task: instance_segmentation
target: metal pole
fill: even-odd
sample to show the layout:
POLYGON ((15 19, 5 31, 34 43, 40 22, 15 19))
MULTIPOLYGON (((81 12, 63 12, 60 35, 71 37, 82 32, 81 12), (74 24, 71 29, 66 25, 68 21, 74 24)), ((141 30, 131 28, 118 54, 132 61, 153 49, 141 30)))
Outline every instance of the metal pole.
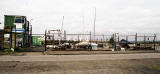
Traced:
POLYGON ((31 21, 33 21, 33 19, 31 19, 30 21, 31 31, 30 29, 30 34, 31 38, 30 36, 31 42, 30 42, 32 46, 32 28, 31 21))
POLYGON ((90 33, 90 45, 91 43, 91 31, 90 33))
POLYGON ((61 31, 62 33, 63 27, 64 17, 63 15, 62 22, 61 31))
POLYGON ((2 41, 3 45, 2 49, 4 49, 4 38, 5 30, 3 30, 3 43, 2 41))
POLYGON ((79 32, 78 34, 78 44, 79 42, 79 32))
POLYGON ((118 36, 118 45, 119 43, 119 34, 118 36))
POLYGON ((61 31, 60 32, 61 40, 62 42, 62 34, 63 30, 62 32, 63 28, 64 17, 63 15, 62 22, 61 31))
POLYGON ((13 26, 11 24, 11 30, 10 34, 11 32, 10 36, 11 38, 10 37, 11 43, 11 49, 12 47, 12 30, 13 26))
POLYGON ((91 31, 90 34, 90 50, 92 50, 91 41, 91 31))
POLYGON ((58 31, 59 38, 60 36, 59 43, 59 47, 61 44, 61 35, 60 30, 56 30, 58 31))
POLYGON ((46 37, 47 39, 46 34, 46 29, 45 31, 45 52, 47 50, 46 45, 47 47, 47 44, 46 37))
POLYGON ((126 45, 128 41, 128 36, 126 36, 126 45))
POLYGON ((31 46, 32 44, 32 24, 31 26, 31 46))
POLYGON ((113 35, 115 36, 114 38, 115 40, 114 39, 115 45, 115 51, 116 49, 116 33, 113 35))
POLYGON ((64 29, 64 40, 66 40, 66 31, 64 29))
POLYGON ((144 48, 146 48, 146 36, 144 34, 144 48))
POLYGON ((94 42, 95 40, 95 30, 96 18, 96 7, 95 9, 95 13, 94 24, 94 42))
POLYGON ((13 49, 16 49, 16 24, 15 27, 15 47, 14 45, 15 48, 13 49))
POLYGON ((136 32, 135 39, 135 49, 137 49, 137 34, 136 32))
POLYGON ((155 42, 156 38, 156 34, 154 34, 154 42, 153 40, 154 44, 154 51, 156 48, 155 49, 156 44, 156 40, 155 42))
POLYGON ((105 42, 104 38, 104 34, 103 37, 103 42, 105 42))

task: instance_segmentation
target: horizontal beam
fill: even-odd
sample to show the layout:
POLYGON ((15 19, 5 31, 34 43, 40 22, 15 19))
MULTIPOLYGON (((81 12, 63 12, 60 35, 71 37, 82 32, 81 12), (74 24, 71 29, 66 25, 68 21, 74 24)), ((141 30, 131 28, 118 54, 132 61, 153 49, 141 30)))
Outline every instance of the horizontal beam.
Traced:
POLYGON ((34 35, 46 35, 44 34, 31 34, 34 35))
MULTIPOLYGON (((137 35, 125 35, 128 36, 135 36, 137 35)), ((155 37, 153 36, 145 36, 146 37, 155 37)), ((137 36, 138 37, 145 37, 143 36, 137 36)))
POLYGON ((68 35, 91 35, 89 34, 65 34, 68 35))

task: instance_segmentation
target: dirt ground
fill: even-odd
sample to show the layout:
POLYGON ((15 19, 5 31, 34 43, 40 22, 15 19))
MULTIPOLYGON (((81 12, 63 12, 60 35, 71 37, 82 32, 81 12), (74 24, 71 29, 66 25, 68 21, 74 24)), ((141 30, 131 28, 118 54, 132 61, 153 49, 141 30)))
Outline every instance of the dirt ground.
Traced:
POLYGON ((35 61, 29 62, 11 61, 1 61, 0 64, 0 74, 159 74, 160 72, 160 59, 126 59, 120 60, 121 59, 117 60, 94 60, 76 61, 35 61))
POLYGON ((50 51, 48 52, 44 52, 48 55, 45 55, 41 52, 19 52, 9 56, 10 55, 0 55, 0 74, 160 74, 160 54, 159 52, 151 51, 66 51, 50 51))
POLYGON ((159 51, 151 50, 137 50, 135 51, 47 51, 46 54, 49 55, 89 55, 102 54, 130 54, 143 53, 160 53, 159 51))

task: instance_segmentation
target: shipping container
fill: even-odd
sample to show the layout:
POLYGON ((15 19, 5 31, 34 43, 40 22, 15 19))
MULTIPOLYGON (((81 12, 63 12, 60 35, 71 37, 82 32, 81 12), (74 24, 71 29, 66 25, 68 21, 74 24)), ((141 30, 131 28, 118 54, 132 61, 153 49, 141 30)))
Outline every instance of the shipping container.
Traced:
POLYGON ((33 46, 42 46, 42 41, 40 36, 33 36, 32 38, 32 42, 33 46))

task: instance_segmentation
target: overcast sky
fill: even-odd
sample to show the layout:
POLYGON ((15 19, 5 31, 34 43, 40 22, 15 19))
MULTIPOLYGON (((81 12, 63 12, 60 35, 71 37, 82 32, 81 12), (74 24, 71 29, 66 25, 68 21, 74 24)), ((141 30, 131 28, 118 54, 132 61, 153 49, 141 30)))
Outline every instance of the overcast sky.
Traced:
POLYGON ((28 21, 29 20, 33 19, 31 22, 33 26, 33 33, 44 33, 45 29, 57 29, 61 27, 62 22, 62 18, 64 15, 64 29, 69 33, 87 32, 91 31, 93 32, 94 11, 95 7, 97 9, 96 30, 96 34, 103 33, 112 33, 116 32, 123 33, 136 33, 134 32, 143 33, 157 33, 159 32, 160 24, 160 0, 0 0, 0 22, 2 22, 1 27, 2 29, 4 22, 4 15, 22 15, 27 16, 28 21))

